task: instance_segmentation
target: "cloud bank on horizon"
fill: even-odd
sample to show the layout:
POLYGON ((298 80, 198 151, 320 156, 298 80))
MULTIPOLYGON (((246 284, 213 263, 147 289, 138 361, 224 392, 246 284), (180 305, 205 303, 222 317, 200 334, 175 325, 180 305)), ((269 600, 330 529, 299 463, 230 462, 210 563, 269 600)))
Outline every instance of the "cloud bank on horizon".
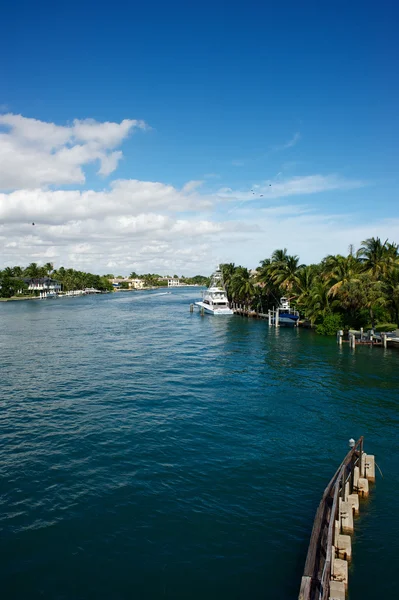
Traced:
MULTIPOLYGON (((345 252, 348 245, 375 234, 398 239, 399 219, 381 220, 366 225, 335 211, 333 202, 329 211, 318 207, 317 199, 320 194, 354 190, 367 184, 361 180, 347 178, 335 173, 312 173, 282 177, 280 173, 273 178, 255 182, 240 189, 229 187, 206 187, 210 179, 218 180, 218 174, 203 176, 203 180, 188 181, 180 187, 158 181, 111 178, 123 159, 122 144, 135 132, 150 129, 143 120, 125 119, 119 123, 76 119, 64 126, 9 113, 0 115, 0 266, 52 261, 56 264, 102 273, 112 271, 128 274, 132 269, 141 272, 180 272, 184 274, 209 273, 218 261, 238 262, 253 267, 276 248, 287 247, 307 262, 318 260, 328 253, 345 252), (93 164, 96 171, 96 185, 89 181, 85 170, 93 164)), ((300 134, 296 133, 284 147, 292 147, 300 141, 300 134)))

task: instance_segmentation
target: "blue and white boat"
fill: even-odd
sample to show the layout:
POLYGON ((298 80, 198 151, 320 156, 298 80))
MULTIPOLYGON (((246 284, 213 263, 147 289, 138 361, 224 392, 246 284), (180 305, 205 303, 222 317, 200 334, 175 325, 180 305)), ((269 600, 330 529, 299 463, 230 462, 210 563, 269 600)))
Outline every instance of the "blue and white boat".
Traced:
POLYGON ((278 321, 279 325, 284 325, 293 326, 297 325, 299 318, 299 312, 291 308, 288 298, 284 297, 280 298, 280 303, 276 311, 274 319, 278 317, 278 321))
POLYGON ((230 308, 226 291, 221 270, 219 267, 212 276, 210 285, 203 295, 203 300, 195 303, 199 308, 204 310, 206 313, 214 315, 234 315, 233 310, 230 308))

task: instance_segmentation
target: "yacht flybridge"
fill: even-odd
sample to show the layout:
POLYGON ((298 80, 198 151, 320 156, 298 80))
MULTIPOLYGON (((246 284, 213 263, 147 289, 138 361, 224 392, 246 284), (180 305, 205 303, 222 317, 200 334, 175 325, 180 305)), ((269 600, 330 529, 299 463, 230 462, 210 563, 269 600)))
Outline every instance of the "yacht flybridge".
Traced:
POLYGON ((203 295, 203 300, 195 303, 199 307, 209 314, 216 315, 233 315, 232 309, 230 308, 225 287, 221 270, 218 268, 212 276, 210 285, 203 295))
POLYGON ((299 319, 299 312, 291 308, 289 301, 285 296, 280 299, 280 305, 275 312, 274 319, 272 317, 272 324, 276 324, 276 318, 278 318, 279 325, 296 326, 299 319))

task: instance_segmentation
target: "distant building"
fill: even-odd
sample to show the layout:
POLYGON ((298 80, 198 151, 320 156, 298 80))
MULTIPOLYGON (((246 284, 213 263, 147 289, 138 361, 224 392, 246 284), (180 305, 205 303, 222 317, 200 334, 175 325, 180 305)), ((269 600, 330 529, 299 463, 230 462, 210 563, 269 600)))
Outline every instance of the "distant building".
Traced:
POLYGON ((119 278, 115 278, 109 280, 112 285, 113 285, 114 289, 121 289, 123 288, 122 283, 127 283, 129 289, 142 289, 144 286, 144 281, 141 279, 119 278))
POLYGON ((56 280, 49 277, 42 277, 38 278, 23 278, 23 280, 28 287, 28 291, 33 291, 46 292, 50 291, 55 292, 60 292, 62 288, 61 283, 56 280))
POLYGON ((144 286, 144 281, 141 279, 132 279, 131 281, 130 279, 133 288, 136 289, 142 289, 144 286))
POLYGON ((175 278, 171 278, 167 280, 168 282, 168 287, 176 287, 180 286, 180 280, 175 278))

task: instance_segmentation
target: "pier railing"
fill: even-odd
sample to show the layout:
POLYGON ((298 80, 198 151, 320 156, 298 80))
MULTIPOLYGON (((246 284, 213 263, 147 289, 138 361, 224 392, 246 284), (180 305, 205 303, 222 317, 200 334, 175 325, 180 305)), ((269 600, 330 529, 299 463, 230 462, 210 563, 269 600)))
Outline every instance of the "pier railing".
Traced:
POLYGON ((339 566, 334 564, 338 562, 335 555, 338 549, 338 556, 343 555, 347 559, 347 552, 351 556, 350 537, 340 533, 351 533, 353 529, 353 510, 358 510, 358 496, 352 492, 358 492, 362 495, 368 495, 368 481, 360 478, 374 479, 374 457, 369 456, 372 472, 367 473, 366 456, 363 452, 363 436, 356 442, 352 441, 353 446, 344 459, 326 488, 316 513, 300 589, 299 600, 329 600, 331 585, 340 585, 347 590, 347 563, 341 559, 339 566), (340 555, 339 544, 342 540, 346 548, 341 549, 340 555), (335 565, 345 570, 336 573, 335 565), (362 493, 361 488, 364 481, 364 488, 362 493))

